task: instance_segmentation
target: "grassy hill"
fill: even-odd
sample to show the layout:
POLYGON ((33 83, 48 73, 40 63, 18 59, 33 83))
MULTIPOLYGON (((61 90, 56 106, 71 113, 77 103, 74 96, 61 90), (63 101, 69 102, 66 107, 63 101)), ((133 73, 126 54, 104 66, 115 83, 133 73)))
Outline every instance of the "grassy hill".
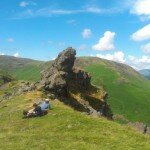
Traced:
POLYGON ((92 83, 95 85, 100 86, 104 86, 104 88, 109 94, 109 103, 114 113, 117 114, 121 115, 128 119, 132 121, 137 121, 144 122, 148 124, 150 124, 150 120, 149 116, 150 112, 150 101, 149 97, 150 93, 150 81, 144 78, 137 72, 130 67, 126 65, 117 63, 115 62, 104 60, 96 58, 93 61, 93 58, 82 58, 76 60, 76 65, 86 69, 87 71, 91 73, 92 77, 92 83), (92 62, 89 64, 87 63, 92 62))
MULTIPOLYGON (((76 111, 65 105, 57 100, 51 101, 52 108, 46 116, 38 118, 22 119, 22 110, 29 107, 33 102, 37 98, 43 97, 42 93, 35 91, 30 93, 19 96, 13 98, 8 101, 2 101, 0 105, 0 116, 1 120, 0 127, 0 139, 1 143, 0 149, 13 149, 17 150, 24 149, 54 149, 52 150, 59 149, 65 150, 76 149, 80 150, 87 149, 97 150, 100 149, 124 149, 122 150, 131 149, 139 149, 150 150, 150 138, 148 135, 144 135, 133 129, 129 127, 124 125, 120 125, 112 121, 107 120, 104 118, 94 118, 81 113, 76 111)), ((15 83, 9 83, 6 90, 15 88, 15 83)), ((5 94, 5 89, 0 91, 0 92, 5 94)))
MULTIPOLYGON (((130 67, 129 66, 98 58, 88 57, 80 57, 82 58, 77 58, 75 65, 84 69, 91 73, 92 77, 92 83, 97 86, 102 86, 108 91, 109 95, 109 103, 111 106, 113 112, 132 121, 138 121, 150 124, 150 120, 149 116, 150 112, 150 101, 149 97, 150 93, 150 81, 144 78, 136 71, 130 67)), ((36 81, 40 79, 40 71, 51 64, 51 62, 40 62, 27 59, 28 60, 20 59, 21 58, 15 58, 15 61, 22 62, 23 67, 18 67, 21 65, 14 65, 14 67, 13 68, 8 65, 8 62, 6 65, 6 70, 10 72, 18 79, 28 80, 32 81, 36 81), (24 63, 21 61, 25 61, 25 63, 24 63)), ((0 67, 1 68, 2 66, 2 62, 1 60, 0 67)), ((13 64, 13 59, 11 63, 13 64)), ((11 60, 10 58, 9 61, 11 60)))
POLYGON ((38 81, 40 78, 40 72, 42 69, 43 64, 44 66, 44 62, 30 59, 22 58, 18 58, 11 56, 0 56, 0 69, 6 70, 7 71, 16 79, 21 80, 38 81))

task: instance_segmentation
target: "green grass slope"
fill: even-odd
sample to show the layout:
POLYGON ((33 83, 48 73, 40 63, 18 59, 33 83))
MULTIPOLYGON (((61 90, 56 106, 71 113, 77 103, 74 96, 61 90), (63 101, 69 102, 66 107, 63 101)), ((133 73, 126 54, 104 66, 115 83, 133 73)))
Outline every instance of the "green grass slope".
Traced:
POLYGON ((2 101, 0 105, 0 138, 1 144, 0 149, 10 149, 21 150, 30 149, 37 150, 42 149, 47 150, 51 149, 55 150, 59 149, 64 150, 76 149, 81 150, 87 149, 98 150, 100 149, 105 150, 111 149, 113 150, 120 149, 125 150, 129 149, 150 150, 150 138, 148 135, 144 135, 133 129, 129 127, 124 125, 120 125, 112 121, 109 121, 104 118, 93 118, 84 114, 75 111, 69 107, 60 102, 56 100, 51 102, 52 108, 47 115, 42 117, 36 118, 26 119, 22 119, 22 110, 30 106, 35 98, 39 98, 43 95, 40 93, 35 91, 27 94, 15 97, 8 101, 2 101))
POLYGON ((40 71, 41 71, 44 64, 44 62, 30 59, 22 58, 18 58, 11 56, 0 56, 0 69, 2 69, 8 71, 15 79, 20 80, 36 81, 40 80, 40 71))
MULTIPOLYGON (((112 109, 115 114, 123 115, 126 118, 132 121, 138 121, 143 122, 147 124, 150 124, 150 116, 149 118, 150 110, 150 98, 149 100, 150 92, 150 84, 149 80, 147 80, 140 76, 140 74, 128 66, 121 64, 100 59, 95 62, 91 64, 81 66, 91 73, 92 77, 92 83, 98 86, 104 86, 104 87, 109 94, 109 105, 110 103, 112 109)), ((83 58, 77 61, 77 67, 79 64, 83 64, 82 61, 85 63, 86 61, 90 62, 91 61, 92 63, 93 58, 83 58)))
POLYGON ((42 69, 41 69, 43 64, 39 62, 32 62, 28 64, 21 68, 17 69, 11 71, 12 76, 13 75, 15 79, 20 80, 35 81, 39 81, 40 79, 40 73, 42 69))

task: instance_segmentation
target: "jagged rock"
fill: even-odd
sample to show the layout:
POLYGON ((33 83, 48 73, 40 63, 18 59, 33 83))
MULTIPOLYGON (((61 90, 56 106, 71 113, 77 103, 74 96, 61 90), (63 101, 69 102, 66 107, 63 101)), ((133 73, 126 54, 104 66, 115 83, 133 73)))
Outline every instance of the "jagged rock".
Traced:
POLYGON ((19 85, 19 90, 18 88, 14 95, 19 95, 23 93, 35 90, 37 88, 37 84, 36 86, 37 83, 31 83, 31 84, 28 82, 22 81, 20 87, 19 85))
POLYGON ((79 86, 80 84, 79 88, 84 89, 82 88, 87 89, 89 86, 91 81, 91 77, 90 74, 79 68, 73 68, 72 82, 76 82, 79 86))
POLYGON ((90 83, 91 78, 89 74, 82 70, 78 68, 73 68, 76 57, 75 58, 76 52, 73 48, 69 47, 58 55, 58 56, 50 68, 47 69, 42 72, 42 79, 40 83, 40 88, 43 89, 48 92, 54 93, 58 96, 63 96, 67 97, 69 88, 69 82, 73 80, 75 82, 76 82, 86 89, 90 83))
POLYGON ((76 52, 73 48, 69 47, 58 55, 58 56, 54 62, 51 67, 42 72, 42 79, 40 83, 41 87, 42 88, 46 91, 49 92, 54 93, 58 96, 67 96, 68 94, 68 81, 72 72, 72 69, 74 64, 76 52))
POLYGON ((58 98, 64 103, 71 106, 72 107, 77 110, 82 111, 94 116, 99 116, 99 111, 103 103, 105 103, 105 108, 103 108, 103 114, 100 114, 108 118, 112 118, 112 114, 108 111, 110 111, 110 107, 106 103, 108 95, 107 92, 105 92, 102 100, 92 97, 92 94, 90 97, 90 91, 91 89, 95 90, 92 92, 97 92, 97 88, 92 86, 91 83, 91 77, 89 73, 79 68, 75 68, 74 66, 76 51, 72 48, 70 47, 65 50, 61 52, 51 66, 46 69, 42 72, 41 79, 40 83, 39 84, 38 89, 42 90, 46 93, 48 97, 53 99, 58 98), (85 93, 82 95, 87 95, 87 97, 83 96, 83 99, 78 100, 70 96, 70 92, 74 92, 73 91, 77 93, 85 93), (94 105, 91 104, 92 100, 95 101, 94 105))
POLYGON ((54 63, 53 62, 53 66, 55 69, 56 67, 58 71, 71 72, 72 72, 72 69, 74 65, 74 62, 76 58, 75 57, 76 53, 75 49, 74 49, 71 47, 68 48, 59 54, 54 63))

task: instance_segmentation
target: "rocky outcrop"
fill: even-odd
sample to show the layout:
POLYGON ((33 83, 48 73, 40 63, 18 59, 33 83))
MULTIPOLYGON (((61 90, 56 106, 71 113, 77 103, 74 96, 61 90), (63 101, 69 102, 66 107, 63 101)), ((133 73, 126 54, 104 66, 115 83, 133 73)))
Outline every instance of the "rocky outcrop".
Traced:
MULTIPOLYGON (((1 102, 5 100, 9 100, 15 96, 16 96, 29 92, 33 91, 37 89, 38 82, 34 82, 32 83, 25 81, 20 81, 22 82, 11 83, 15 85, 10 88, 11 90, 7 92, 6 90, 3 95, 2 93, 0 96, 0 102, 1 102)), ((1 85, 0 90, 5 90, 11 85, 7 84, 6 84, 2 86, 1 85)))
POLYGON ((141 122, 137 122, 133 123, 134 122, 129 122, 128 125, 134 128, 144 134, 150 134, 150 127, 149 127, 145 124, 141 122))
POLYGON ((77 110, 87 112, 88 114, 97 115, 95 116, 101 115, 110 118, 112 118, 112 114, 110 110, 110 108, 106 101, 108 93, 106 92, 103 93, 103 96, 99 96, 99 98, 94 98, 96 97, 91 94, 95 93, 95 95, 97 95, 102 92, 97 93, 99 92, 96 91, 101 91, 97 88, 92 86, 91 83, 91 77, 89 73, 79 68, 74 67, 74 63, 76 58, 76 50, 71 47, 70 47, 65 50, 61 52, 51 66, 46 69, 42 72, 42 75, 40 83, 38 88, 42 90, 51 98, 55 98, 56 97, 66 104, 71 106, 72 107, 77 110), (79 96, 78 97, 74 97, 71 95, 76 95, 79 94, 79 96))
POLYGON ((42 72, 42 79, 40 83, 40 87, 46 91, 48 93, 50 92, 60 97, 66 97, 68 96, 69 86, 69 82, 71 81, 75 81, 79 83, 82 87, 87 88, 90 83, 90 78, 89 74, 80 69, 74 68, 73 68, 75 60, 76 51, 73 48, 69 47, 58 55, 58 56, 50 68, 47 69, 42 72))
POLYGON ((36 89, 37 87, 36 88, 37 84, 38 83, 31 83, 26 81, 22 81, 19 86, 18 90, 16 91, 16 95, 19 95, 23 93, 32 91, 36 89))

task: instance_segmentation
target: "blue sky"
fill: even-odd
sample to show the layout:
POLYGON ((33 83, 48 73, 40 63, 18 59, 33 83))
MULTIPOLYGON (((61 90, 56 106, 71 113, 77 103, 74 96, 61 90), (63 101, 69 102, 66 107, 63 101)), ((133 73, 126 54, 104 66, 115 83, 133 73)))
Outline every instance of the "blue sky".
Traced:
POLYGON ((150 68, 150 0, 73 0, 8 0, 0 0, 0 55, 13 55, 16 57, 23 57, 41 60, 49 60, 55 58, 59 52, 69 46, 75 47, 78 56, 95 56, 128 64, 136 69, 150 68))

